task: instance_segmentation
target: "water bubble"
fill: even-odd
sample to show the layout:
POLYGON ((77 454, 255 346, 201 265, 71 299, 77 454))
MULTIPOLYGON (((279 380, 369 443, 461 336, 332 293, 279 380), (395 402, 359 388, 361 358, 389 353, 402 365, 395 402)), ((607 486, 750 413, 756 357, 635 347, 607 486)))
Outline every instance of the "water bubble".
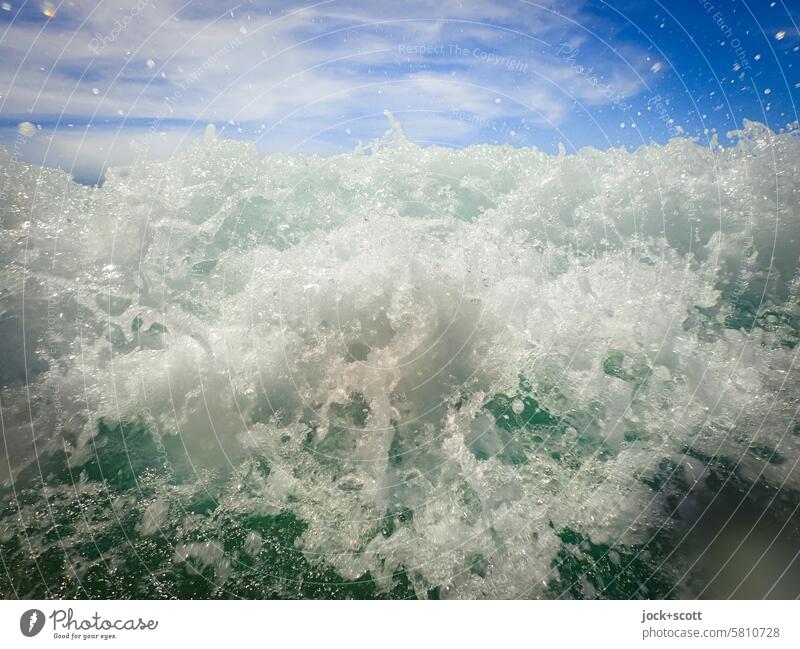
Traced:
POLYGON ((31 137, 35 135, 37 131, 36 126, 29 122, 25 121, 18 124, 18 133, 24 137, 31 137))

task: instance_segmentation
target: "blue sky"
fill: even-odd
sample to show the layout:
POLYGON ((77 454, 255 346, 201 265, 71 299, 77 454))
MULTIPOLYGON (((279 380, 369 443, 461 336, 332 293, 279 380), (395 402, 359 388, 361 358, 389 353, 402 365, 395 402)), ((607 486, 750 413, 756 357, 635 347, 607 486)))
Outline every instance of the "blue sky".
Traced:
POLYGON ((413 0, 409 2, 334 0, 294 2, 150 0, 35 2, 7 1, 0 9, 0 140, 16 159, 64 167, 84 182, 98 178, 106 166, 128 164, 137 154, 157 157, 172 154, 214 122, 221 137, 252 140, 262 152, 340 153, 381 135, 388 127, 382 111, 391 110, 410 139, 418 144, 460 147, 478 143, 494 143, 572 151, 584 146, 632 148, 677 136, 693 136, 707 143, 716 132, 721 142, 746 119, 762 122, 777 131, 795 126, 800 85, 800 5, 779 0, 498 1, 413 0), (36 125, 34 136, 18 137, 20 121, 36 125))

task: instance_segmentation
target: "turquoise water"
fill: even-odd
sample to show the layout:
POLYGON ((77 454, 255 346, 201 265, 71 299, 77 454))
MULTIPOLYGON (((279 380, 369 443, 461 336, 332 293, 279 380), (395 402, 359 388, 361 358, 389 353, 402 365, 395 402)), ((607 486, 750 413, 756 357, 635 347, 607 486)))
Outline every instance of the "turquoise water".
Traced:
POLYGON ((418 148, 394 125, 382 140, 337 157, 258 155, 250 144, 205 138, 178 156, 110 171, 103 188, 79 186, 61 172, 17 164, 0 151, 3 197, 0 339, 4 460, 0 469, 0 593, 3 597, 544 598, 795 597, 799 442, 796 357, 800 319, 798 166, 800 150, 796 136, 749 123, 731 149, 679 139, 635 151, 586 149, 571 157, 508 147, 418 148))

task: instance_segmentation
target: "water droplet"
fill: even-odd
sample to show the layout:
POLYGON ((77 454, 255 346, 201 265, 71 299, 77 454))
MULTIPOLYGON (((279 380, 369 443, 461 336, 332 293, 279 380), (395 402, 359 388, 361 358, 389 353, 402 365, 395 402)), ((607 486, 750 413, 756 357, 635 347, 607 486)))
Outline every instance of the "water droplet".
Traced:
POLYGON ((24 137, 31 137, 36 134, 37 130, 35 125, 29 122, 25 121, 18 124, 18 133, 24 137))

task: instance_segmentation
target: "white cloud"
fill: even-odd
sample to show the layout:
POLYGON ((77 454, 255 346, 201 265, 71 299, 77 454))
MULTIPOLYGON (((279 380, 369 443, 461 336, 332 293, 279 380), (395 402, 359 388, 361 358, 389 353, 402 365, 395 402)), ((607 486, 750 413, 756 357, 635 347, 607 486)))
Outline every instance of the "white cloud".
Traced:
MULTIPOLYGON (((573 108, 573 100, 596 106, 610 101, 572 63, 554 53, 558 43, 569 40, 586 48, 587 34, 547 5, 497 1, 483 3, 417 0, 400 6, 371 2, 290 3, 268 10, 248 4, 235 11, 221 3, 190 3, 167 0, 124 7, 112 2, 63 4, 54 19, 11 23, 0 41, 3 58, 13 63, 0 68, 0 110, 5 115, 60 116, 92 122, 122 116, 141 121, 186 120, 264 124, 271 142, 298 143, 344 120, 381 114, 384 108, 414 116, 416 124, 434 124, 444 132, 469 138, 475 130, 451 124, 442 113, 465 110, 483 120, 518 120, 558 127, 573 108), (440 49, 409 53, 408 45, 421 45, 440 49)), ((614 55, 599 59, 586 50, 606 82, 621 97, 631 96, 642 88, 634 70, 614 55)), ((67 151, 75 136, 56 132, 52 140, 67 151)), ((185 132, 185 125, 163 127, 165 131, 185 132)), ((101 138, 100 129, 89 132, 87 138, 101 138)), ((581 12, 578 4, 570 10, 573 18, 581 12)), ((93 157, 82 146, 78 156, 93 157)), ((119 147, 110 140, 102 146, 119 147)))

